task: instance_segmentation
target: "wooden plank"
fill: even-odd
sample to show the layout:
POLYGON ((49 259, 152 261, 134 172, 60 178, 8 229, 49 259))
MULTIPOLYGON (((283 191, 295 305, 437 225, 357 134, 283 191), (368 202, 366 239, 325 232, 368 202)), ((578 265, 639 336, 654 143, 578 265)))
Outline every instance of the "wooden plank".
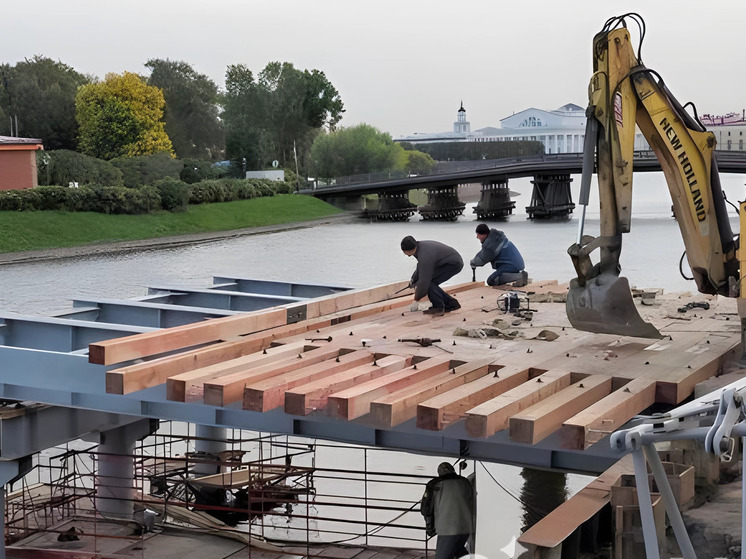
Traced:
POLYGON ((693 394, 696 384, 718 374, 725 362, 733 360, 738 361, 742 353, 741 337, 740 333, 726 335, 712 334, 686 349, 678 352, 678 360, 672 363, 664 361, 660 366, 665 366, 668 370, 667 374, 657 373, 656 377, 658 381, 656 397, 656 401, 670 404, 677 405, 693 394))
POLYGON ((510 366, 497 369, 494 374, 483 377, 418 404, 417 409, 417 427, 429 430, 442 430, 454 421, 465 418, 467 411, 547 371, 530 367, 510 366))
POLYGON ((494 359, 491 357, 477 361, 463 364, 453 369, 449 372, 441 373, 432 378, 371 402, 370 407, 370 418, 372 423, 379 426, 392 427, 416 416, 416 408, 419 403, 441 393, 494 372, 494 367, 490 366, 494 359))
POLYGON ((200 384, 209 379, 215 378, 221 375, 244 370, 248 368, 262 366, 279 360, 297 356, 306 351, 310 351, 319 347, 303 341, 268 348, 262 351, 219 362, 211 365, 175 375, 167 380, 167 399, 177 401, 185 401, 185 396, 189 386, 200 384))
POLYGON ((361 383, 398 370, 408 366, 411 362, 411 357, 392 356, 377 359, 373 364, 365 365, 341 373, 337 373, 329 377, 298 386, 285 393, 285 412, 294 415, 306 415, 314 411, 325 407, 328 395, 336 391, 342 390, 357 383, 361 383))
POLYGON ((350 420, 366 414, 370 412, 370 404, 373 400, 402 389, 429 378, 436 374, 449 370, 455 366, 449 355, 431 358, 413 365, 402 371, 386 375, 381 378, 372 380, 335 393, 328 398, 326 410, 329 416, 350 420))
POLYGON ((561 504, 520 536, 517 541, 524 546, 536 546, 548 549, 556 548, 564 541, 582 524, 588 520, 610 503, 611 488, 623 474, 634 474, 632 455, 628 454, 568 500, 561 504))
POLYGON ((468 411, 466 415, 466 429, 469 434, 475 437, 487 437, 509 426, 508 422, 510 417, 523 410, 567 387, 571 382, 571 373, 565 370, 560 369, 556 370, 550 370, 531 380, 492 399, 468 411))
POLYGON ((409 282, 397 282, 392 284, 357 290, 343 292, 303 303, 297 303, 226 317, 130 336, 97 342, 89 345, 89 361, 93 363, 107 365, 164 353, 261 331, 287 324, 288 310, 303 306, 312 313, 306 315, 307 320, 364 305, 394 298, 394 293, 409 282))
POLYGON ((560 435, 563 448, 584 450, 612 432, 618 429, 633 417, 655 403, 656 380, 641 377, 631 381, 577 414, 565 421, 560 431, 560 435))
POLYGON ((285 325, 287 321, 287 310, 283 308, 274 308, 270 310, 254 311, 237 315, 208 320, 160 330, 97 342, 89 345, 89 363, 108 365, 150 356, 222 340, 227 340, 234 337, 285 325))
POLYGON ((218 363, 224 360, 233 359, 268 348, 278 339, 329 326, 332 321, 325 319, 282 326, 271 330, 242 337, 238 339, 214 344, 209 346, 132 365, 106 372, 106 393, 126 394, 165 383, 169 377, 218 363))
MULTIPOLYGON (((203 393, 204 403, 208 405, 221 406, 237 401, 242 400, 244 386, 250 382, 267 378, 286 372, 337 358, 341 352, 347 352, 334 347, 324 347, 289 358, 219 377, 203 383, 203 393)), ((198 391, 193 397, 199 397, 198 391)))
POLYGON ((317 380, 363 364, 374 360, 374 354, 363 350, 359 350, 339 356, 334 362, 327 361, 278 375, 262 380, 253 382, 244 387, 243 400, 243 409, 264 412, 284 405, 284 396, 286 391, 302 384, 317 380))
POLYGON ((560 428, 564 421, 611 393, 612 385, 612 378, 606 375, 589 375, 581 380, 515 415, 509 419, 510 438, 514 441, 535 444, 560 428))

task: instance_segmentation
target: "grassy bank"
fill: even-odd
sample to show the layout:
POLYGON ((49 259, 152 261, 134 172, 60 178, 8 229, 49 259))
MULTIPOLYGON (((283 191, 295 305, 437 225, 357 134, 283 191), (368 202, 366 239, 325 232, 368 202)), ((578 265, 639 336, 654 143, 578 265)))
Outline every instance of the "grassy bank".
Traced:
POLYGON ((162 213, 143 215, 110 215, 94 213, 54 212, 0 212, 0 253, 78 246, 94 243, 146 239, 177 235, 231 230, 270 225, 307 221, 339 213, 342 211, 310 196, 288 194, 240 201, 192 206, 184 213, 162 213))

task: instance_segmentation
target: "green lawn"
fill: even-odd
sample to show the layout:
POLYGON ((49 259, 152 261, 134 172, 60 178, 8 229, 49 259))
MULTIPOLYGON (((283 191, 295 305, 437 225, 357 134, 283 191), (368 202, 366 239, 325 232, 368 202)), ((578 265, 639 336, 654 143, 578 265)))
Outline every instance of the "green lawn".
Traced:
POLYGON ((111 215, 83 212, 0 212, 0 253, 86 245, 93 243, 135 240, 194 233, 234 230, 251 227, 307 221, 336 214, 342 211, 324 202, 310 196, 288 194, 240 201, 192 206, 184 213, 162 213, 143 215, 111 215))

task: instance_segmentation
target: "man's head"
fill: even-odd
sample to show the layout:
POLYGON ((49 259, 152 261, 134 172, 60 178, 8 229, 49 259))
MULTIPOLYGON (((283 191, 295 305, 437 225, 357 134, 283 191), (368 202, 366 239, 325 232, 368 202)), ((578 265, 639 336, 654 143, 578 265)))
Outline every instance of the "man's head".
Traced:
POLYGON ((437 471, 439 476, 443 476, 448 474, 451 473, 455 473, 454 467, 449 463, 447 462, 442 462, 438 467, 437 471))
POLYGON ((484 223, 480 223, 476 228, 476 235, 480 243, 484 243, 485 240, 489 234, 490 230, 489 226, 484 223))
POLYGON ((405 255, 409 256, 413 256, 416 251, 417 247, 417 243, 413 236, 407 236, 402 239, 401 244, 401 249, 405 255))

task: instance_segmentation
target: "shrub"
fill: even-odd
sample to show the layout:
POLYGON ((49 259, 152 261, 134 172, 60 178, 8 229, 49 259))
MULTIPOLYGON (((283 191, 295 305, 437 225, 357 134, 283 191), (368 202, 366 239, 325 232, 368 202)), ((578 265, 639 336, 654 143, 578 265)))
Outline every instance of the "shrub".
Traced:
POLYGON ((185 211, 190 201, 190 195, 192 188, 188 185, 180 180, 171 178, 165 178, 155 182, 154 186, 160 197, 161 205, 162 209, 169 211, 185 211))
POLYGON ((88 211, 110 214, 144 214, 159 208, 157 191, 153 188, 133 189, 121 187, 112 187, 93 185, 86 188, 93 192, 88 211))
POLYGON ((80 185, 91 184, 106 184, 112 186, 122 186, 124 183, 121 171, 109 162, 68 150, 37 151, 37 167, 38 181, 40 185, 52 185, 67 186, 71 182, 76 182, 80 185))
POLYGON ((199 159, 182 159, 183 167, 179 174, 180 179, 187 184, 191 184, 206 180, 216 179, 220 178, 224 173, 220 168, 207 161, 199 159))
POLYGON ((137 188, 148 185, 154 185, 157 180, 168 178, 179 179, 179 174, 183 167, 183 162, 173 158, 168 153, 155 153, 157 154, 128 157, 119 157, 111 160, 110 163, 120 170, 123 176, 123 185, 129 188, 137 188))
POLYGON ((19 189, 17 190, 0 191, 0 211, 32 211, 36 210, 39 196, 35 189, 19 189))

